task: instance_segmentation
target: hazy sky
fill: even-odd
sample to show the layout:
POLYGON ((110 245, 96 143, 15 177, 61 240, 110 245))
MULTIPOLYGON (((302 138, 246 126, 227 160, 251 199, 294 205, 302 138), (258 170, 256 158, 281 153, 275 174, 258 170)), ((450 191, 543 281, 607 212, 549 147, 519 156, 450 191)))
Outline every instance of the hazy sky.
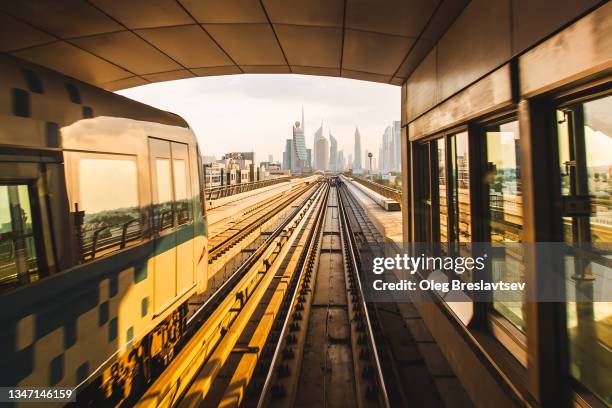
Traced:
POLYGON ((345 159, 353 150, 355 126, 359 126, 362 137, 362 149, 370 148, 377 155, 379 143, 386 126, 400 118, 400 87, 388 85, 341 78, 278 74, 246 74, 226 76, 196 78, 152 84, 120 91, 118 93, 150 105, 179 114, 188 121, 198 137, 203 154, 220 156, 227 151, 256 151, 258 161, 267 160, 268 154, 272 154, 275 160, 281 161, 285 142, 292 134, 292 124, 300 119, 302 103, 304 105, 307 147, 312 148, 314 133, 323 121, 325 137, 330 128, 341 149, 345 149, 345 159))

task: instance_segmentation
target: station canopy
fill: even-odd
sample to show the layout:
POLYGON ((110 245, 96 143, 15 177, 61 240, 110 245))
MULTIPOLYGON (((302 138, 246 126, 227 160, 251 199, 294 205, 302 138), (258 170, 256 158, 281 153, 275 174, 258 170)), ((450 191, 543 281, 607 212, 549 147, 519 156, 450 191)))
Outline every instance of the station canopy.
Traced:
POLYGON ((24 59, 109 90, 121 89, 155 82, 202 76, 248 73, 289 73, 336 76, 401 85, 467 4, 466 0, 53 0, 9 0, 0 2, 0 51, 24 59))

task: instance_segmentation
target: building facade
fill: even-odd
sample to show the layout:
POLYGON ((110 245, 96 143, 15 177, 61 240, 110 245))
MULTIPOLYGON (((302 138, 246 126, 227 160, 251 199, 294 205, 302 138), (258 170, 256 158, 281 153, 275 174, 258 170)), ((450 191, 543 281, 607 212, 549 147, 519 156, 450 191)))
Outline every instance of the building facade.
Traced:
POLYGON ((311 172, 311 167, 309 161, 305 140, 304 113, 302 108, 302 122, 296 121, 293 127, 293 134, 291 156, 291 172, 294 174, 303 174, 311 172))
POLYGON ((338 147, 336 138, 332 135, 330 130, 329 139, 330 144, 329 153, 329 161, 328 170, 333 171, 337 171, 338 169, 338 147))
POLYGON ((361 143, 361 136, 358 128, 357 127, 355 131, 354 142, 354 154, 352 166, 353 170, 361 170, 362 168, 361 143))

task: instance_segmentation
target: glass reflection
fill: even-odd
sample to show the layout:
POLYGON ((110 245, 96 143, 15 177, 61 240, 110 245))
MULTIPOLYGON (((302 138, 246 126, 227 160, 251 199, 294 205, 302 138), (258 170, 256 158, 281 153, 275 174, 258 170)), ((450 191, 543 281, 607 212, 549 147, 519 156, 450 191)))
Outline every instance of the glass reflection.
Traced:
POLYGON ((78 239, 81 250, 81 261, 87 261, 125 247, 138 241, 142 238, 143 221, 139 207, 138 196, 137 170, 135 160, 118 156, 78 153, 69 153, 75 162, 73 177, 78 180, 73 187, 72 198, 78 239))
POLYGON ((580 258, 566 257, 565 261, 567 277, 567 325, 570 343, 571 374, 607 404, 612 404, 612 306, 612 302, 594 302, 593 298, 607 299, 611 290, 612 278, 612 260, 608 252, 603 252, 604 246, 612 241, 612 154, 612 120, 610 116, 612 109, 612 96, 572 106, 557 111, 559 158, 564 217, 563 222, 564 239, 583 252, 580 258))
POLYGON ((457 241, 461 243, 466 243, 471 242, 471 226, 470 203, 470 189, 469 166, 468 137, 468 132, 464 132, 456 134, 452 138, 452 147, 453 151, 452 158, 452 163, 454 182, 454 186, 453 197, 456 209, 457 219, 454 227, 457 241))
POLYGON ((438 193, 439 213, 440 235, 440 241, 443 247, 449 242, 448 235, 448 213, 447 190, 446 173, 445 138, 437 140, 438 179, 438 193))
MULTIPOLYGON (((494 281, 516 282, 520 283, 525 281, 522 249, 521 245, 499 245, 503 243, 522 242, 522 197, 520 177, 520 138, 518 121, 511 121, 506 123, 490 126, 485 129, 488 169, 486 176, 486 181, 489 187, 489 228, 490 240, 493 246, 498 246, 502 254, 493 258, 492 263, 492 277, 494 281)), ((524 331, 523 304, 523 296, 518 294, 516 301, 497 301, 495 292, 493 298, 493 308, 520 329, 524 331)))
POLYGON ((9 289, 22 284, 38 280, 38 267, 32 220, 32 216, 28 185, 0 185, 0 290, 9 289))

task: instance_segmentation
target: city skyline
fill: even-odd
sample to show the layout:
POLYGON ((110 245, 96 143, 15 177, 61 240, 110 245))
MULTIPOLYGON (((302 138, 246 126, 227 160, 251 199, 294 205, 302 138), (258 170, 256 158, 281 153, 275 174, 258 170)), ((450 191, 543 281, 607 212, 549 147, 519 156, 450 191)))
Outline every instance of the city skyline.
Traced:
POLYGON ((262 159, 272 154, 275 161, 282 162, 286 139, 292 138, 291 127, 300 117, 302 105, 306 111, 305 130, 305 143, 308 149, 314 147, 314 132, 323 124, 323 134, 327 137, 331 128, 339 149, 346 153, 355 151, 353 145, 355 128, 359 126, 362 147, 377 153, 381 134, 388 125, 400 117, 399 103, 401 87, 341 78, 281 74, 260 75, 246 74, 242 75, 188 79, 152 84, 120 91, 117 93, 142 102, 178 114, 185 118, 198 137, 203 155, 220 158, 227 151, 253 151, 262 159))

